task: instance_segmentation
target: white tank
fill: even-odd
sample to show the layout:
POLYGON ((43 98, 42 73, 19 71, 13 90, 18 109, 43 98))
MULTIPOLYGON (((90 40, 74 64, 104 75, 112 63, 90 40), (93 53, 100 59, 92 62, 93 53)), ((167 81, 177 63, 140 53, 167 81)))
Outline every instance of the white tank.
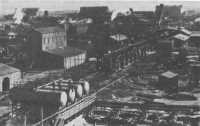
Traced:
POLYGON ((79 84, 77 84, 76 87, 76 95, 79 99, 80 98, 83 96, 83 87, 79 84))
MULTIPOLYGON (((82 85, 70 79, 66 80, 62 80, 61 84, 62 82, 62 85, 67 85, 71 88, 75 89, 76 97, 77 98, 81 98, 83 95, 83 89, 82 85)), ((68 90, 68 92, 69 92, 69 91, 68 90)))
POLYGON ((68 96, 66 92, 62 92, 60 95, 60 101, 62 106, 66 106, 68 101, 68 96))
POLYGON ((37 96, 37 99, 42 105, 43 103, 47 104, 51 104, 58 105, 58 104, 62 107, 66 106, 68 101, 68 96, 66 92, 64 91, 54 90, 42 89, 36 92, 37 96))
POLYGON ((76 92, 74 88, 70 88, 70 89, 68 93, 69 98, 70 102, 73 102, 71 103, 75 102, 76 94, 76 92))
POLYGON ((80 80, 81 85, 82 84, 84 92, 84 94, 88 95, 90 90, 90 86, 89 82, 84 80, 80 80))

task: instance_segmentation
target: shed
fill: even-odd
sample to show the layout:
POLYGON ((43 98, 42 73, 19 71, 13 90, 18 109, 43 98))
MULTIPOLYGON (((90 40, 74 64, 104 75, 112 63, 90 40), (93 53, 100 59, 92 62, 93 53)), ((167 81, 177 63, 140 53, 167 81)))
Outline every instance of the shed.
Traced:
POLYGON ((188 39, 189 41, 190 36, 182 34, 176 34, 178 35, 174 35, 172 38, 172 47, 175 48, 179 48, 187 44, 188 39))
POLYGON ((71 47, 68 46, 64 48, 59 48, 51 50, 48 51, 48 53, 61 57, 61 61, 65 69, 69 69, 73 67, 77 66, 84 63, 86 59, 86 51, 71 47))
POLYGON ((178 74, 174 73, 170 71, 166 71, 168 72, 161 73, 159 77, 159 85, 158 85, 160 89, 162 89, 166 91, 171 91, 169 92, 173 91, 177 91, 178 87, 178 74))
POLYGON ((200 31, 192 31, 192 34, 190 36, 189 43, 188 41, 188 46, 191 47, 200 48, 200 31))
POLYGON ((0 92, 7 91, 9 91, 9 89, 13 88, 17 82, 19 82, 20 79, 21 81, 21 71, 19 69, 9 66, 5 64, 0 63, 0 92))

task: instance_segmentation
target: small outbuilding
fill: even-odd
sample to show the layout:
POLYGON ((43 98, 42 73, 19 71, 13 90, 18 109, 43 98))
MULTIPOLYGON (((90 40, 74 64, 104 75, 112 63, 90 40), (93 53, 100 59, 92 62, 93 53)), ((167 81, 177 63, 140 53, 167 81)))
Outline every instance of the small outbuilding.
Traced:
POLYGON ((160 89, 170 92, 176 92, 178 89, 178 74, 172 72, 170 71, 166 71, 168 72, 161 73, 159 77, 159 83, 158 85, 160 89))
POLYGON ((20 81, 22 76, 21 75, 21 71, 19 69, 9 66, 5 64, 0 63, 0 92, 3 92, 8 91, 15 86, 16 83, 20 81))
POLYGON ((175 50, 176 49, 183 47, 185 44, 186 46, 188 41, 190 37, 190 36, 182 34, 178 34, 172 37, 172 46, 175 50))

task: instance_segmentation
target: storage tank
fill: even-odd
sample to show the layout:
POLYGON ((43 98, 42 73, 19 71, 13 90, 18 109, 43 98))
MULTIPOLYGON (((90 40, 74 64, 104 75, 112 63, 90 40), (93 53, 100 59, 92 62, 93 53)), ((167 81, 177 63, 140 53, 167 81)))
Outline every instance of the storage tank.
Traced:
POLYGON ((69 92, 68 93, 69 99, 71 103, 74 103, 76 98, 76 92, 74 88, 70 88, 69 92))
POLYGON ((83 89, 85 95, 89 95, 90 89, 90 85, 88 81, 81 79, 80 78, 79 83, 82 85, 83 89))
POLYGON ((61 80, 57 80, 59 81, 55 81, 53 87, 56 88, 58 89, 56 90, 62 90, 66 92, 68 96, 69 101, 68 102, 74 103, 76 98, 76 91, 74 86, 70 85, 71 80, 69 81, 61 80), (67 82, 69 83, 66 83, 67 82))
POLYGON ((56 103, 60 106, 63 107, 67 105, 68 99, 67 93, 64 91, 56 91, 44 90, 41 90, 37 91, 39 101, 44 103, 45 101, 45 104, 52 104, 56 103))
POLYGON ((23 87, 14 87, 10 92, 9 96, 12 102, 15 103, 24 103, 46 105, 53 105, 60 106, 62 107, 66 105, 68 101, 68 95, 65 91, 59 90, 61 91, 57 90, 41 89, 39 90, 31 89, 23 87))
POLYGON ((66 80, 61 80, 60 83, 62 83, 64 85, 69 85, 70 87, 75 89, 75 92, 76 98, 81 98, 83 95, 83 88, 81 84, 76 82, 77 81, 74 81, 70 79, 66 80))

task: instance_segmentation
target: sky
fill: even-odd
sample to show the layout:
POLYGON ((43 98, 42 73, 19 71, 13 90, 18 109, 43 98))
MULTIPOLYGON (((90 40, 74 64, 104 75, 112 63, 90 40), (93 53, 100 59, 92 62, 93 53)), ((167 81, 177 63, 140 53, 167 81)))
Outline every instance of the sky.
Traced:
POLYGON ((163 3, 167 5, 183 5, 183 10, 189 10, 193 9, 197 10, 198 8, 200 11, 200 1, 195 0, 191 1, 171 0, 125 0, 121 1, 123 0, 0 0, 0 15, 14 12, 15 8, 34 7, 35 7, 51 11, 56 10, 80 10, 78 9, 82 6, 108 6, 110 10, 126 10, 129 8, 133 8, 133 10, 137 10, 150 11, 154 10, 156 5, 163 3))

